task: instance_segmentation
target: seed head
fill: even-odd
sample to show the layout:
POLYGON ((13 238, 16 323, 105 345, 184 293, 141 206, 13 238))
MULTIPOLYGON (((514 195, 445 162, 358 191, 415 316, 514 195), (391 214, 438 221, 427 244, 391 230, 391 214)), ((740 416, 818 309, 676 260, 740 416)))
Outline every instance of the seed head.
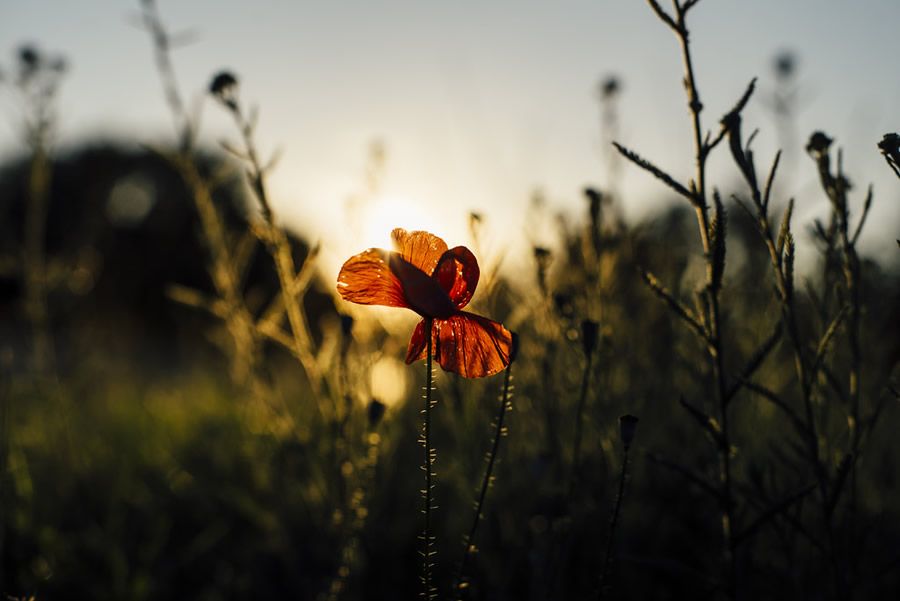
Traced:
POLYGON ((809 154, 822 154, 827 153, 830 146, 830 144, 834 141, 821 131, 816 131, 811 136, 806 149, 809 154))
POLYGON ((581 325, 582 327, 582 340, 584 352, 587 357, 590 357, 596 348, 599 329, 599 324, 592 320, 584 320, 581 325))
POLYGON ((896 133, 888 133, 883 136, 882 141, 878 143, 878 147, 885 156, 900 157, 900 136, 896 133))
POLYGON ((777 79, 786 80, 793 76, 796 70, 796 65, 797 63, 795 55, 790 51, 783 51, 776 56, 774 60, 774 67, 777 79))
POLYGON ((210 83, 209 90, 212 95, 227 107, 233 111, 237 111, 238 107, 237 88, 238 82, 235 76, 231 73, 227 71, 222 71, 215 75, 210 83))
POLYGON ((346 337, 351 335, 354 323, 354 320, 352 316, 345 314, 340 314, 340 321, 342 334, 346 337))
POLYGON ((625 414, 618 418, 619 424, 619 433, 626 452, 628 451, 635 435, 639 418, 629 414, 625 414))
POLYGON ((614 75, 610 75, 603 79, 599 86, 599 95, 602 100, 606 100, 614 98, 621 90, 621 84, 619 78, 614 75))
POLYGON ((369 422, 371 427, 376 427, 383 417, 386 411, 386 405, 376 399, 372 399, 369 404, 367 410, 369 422))
POLYGON ((40 52, 33 46, 29 45, 25 45, 20 47, 18 52, 19 56, 19 61, 23 68, 35 70, 40 62, 40 52))
POLYGON ((554 307, 559 315, 564 318, 571 318, 575 311, 572 293, 568 291, 558 291, 553 294, 554 307))
POLYGON ((25 84, 35 76, 41 66, 42 61, 42 57, 39 51, 36 47, 29 44, 21 46, 18 50, 18 58, 19 80, 20 84, 25 84))

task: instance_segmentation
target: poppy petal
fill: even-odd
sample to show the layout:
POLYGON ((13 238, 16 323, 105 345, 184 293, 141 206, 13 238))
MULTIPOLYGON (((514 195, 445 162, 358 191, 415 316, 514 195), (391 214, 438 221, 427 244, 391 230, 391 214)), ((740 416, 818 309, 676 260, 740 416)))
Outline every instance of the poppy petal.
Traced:
POLYGON ((447 244, 440 238, 428 232, 422 231, 414 231, 408 232, 401 228, 395 228, 391 234, 394 245, 394 249, 402 258, 430 276, 433 272, 441 257, 448 249, 447 244))
POLYGON ((422 319, 417 325, 410 340, 406 361, 407 365, 427 357, 427 342, 425 330, 426 326, 426 320, 422 319))
POLYGON ((445 320, 437 320, 433 323, 438 330, 438 337, 435 352, 439 363, 444 370, 456 373, 468 378, 479 378, 495 374, 508 366, 512 343, 512 337, 509 331, 502 325, 489 319, 467 312, 461 312, 445 320))
POLYGON ((409 308, 403 293, 401 282, 389 267, 389 252, 379 249, 369 249, 348 259, 340 270, 337 282, 337 290, 343 299, 360 304, 371 305, 380 305, 392 307, 409 308))
POLYGON ((464 308, 472 298, 480 276, 480 270, 476 259, 473 253, 463 246, 458 246, 443 253, 436 267, 432 276, 446 292, 458 310, 464 308))

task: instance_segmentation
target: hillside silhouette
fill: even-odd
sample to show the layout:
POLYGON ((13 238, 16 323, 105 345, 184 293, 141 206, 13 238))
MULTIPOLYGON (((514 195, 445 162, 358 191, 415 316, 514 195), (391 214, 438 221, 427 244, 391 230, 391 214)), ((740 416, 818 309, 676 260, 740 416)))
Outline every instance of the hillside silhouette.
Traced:
MULTIPOLYGON (((45 251, 47 259, 49 313, 59 370, 72 370, 88 358, 114 359, 123 364, 140 365, 140 373, 148 378, 201 362, 219 362, 222 356, 210 339, 219 323, 206 312, 174 301, 166 291, 174 284, 209 292, 213 289, 207 268, 208 252, 202 241, 198 215, 179 172, 162 155, 146 149, 106 142, 88 143, 53 159, 46 219, 45 251)), ((28 355, 29 333, 22 304, 23 286, 21 255, 24 242, 25 207, 28 201, 30 157, 22 157, 0 166, 0 255, 4 269, 0 270, 0 334, 4 346, 12 350, 19 369, 28 355)), ((241 171, 237 170, 213 190, 213 197, 228 235, 237 238, 247 231, 250 211, 241 171)), ((279 291, 277 277, 265 250, 257 243, 243 289, 249 304, 259 308, 279 291)), ((315 316, 334 311, 329 295, 313 290, 305 298, 307 312, 315 316)), ((197 155, 198 170, 206 176, 223 167, 222 159, 211 154, 197 155)), ((289 234, 298 265, 310 250, 306 242, 289 234)), ((319 319, 311 319, 315 336, 319 319)))

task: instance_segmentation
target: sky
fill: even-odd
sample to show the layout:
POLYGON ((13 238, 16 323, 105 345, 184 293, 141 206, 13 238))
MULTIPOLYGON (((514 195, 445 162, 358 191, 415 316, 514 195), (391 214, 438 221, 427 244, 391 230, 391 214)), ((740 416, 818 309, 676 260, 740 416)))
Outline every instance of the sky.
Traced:
MULTIPOLYGON (((225 68, 239 77, 242 103, 258 107, 257 145, 263 156, 282 153, 268 180, 274 209, 288 227, 323 245, 323 274, 332 273, 349 255, 371 246, 388 246, 390 228, 429 229, 453 245, 468 243, 469 212, 483 214, 484 247, 514 268, 530 260, 530 245, 553 245, 552 213, 561 211, 576 219, 584 212, 583 187, 617 188, 622 212, 629 220, 641 220, 674 199, 659 182, 629 164, 610 171, 610 135, 685 181, 693 172, 694 157, 679 45, 671 31, 640 0, 511 0, 435 2, 424 0, 215 0, 157 0, 164 24, 190 41, 172 53, 180 87, 190 105, 202 107, 201 142, 213 148, 221 139, 239 140, 231 121, 204 93, 212 75, 225 68), (611 75, 620 81, 615 132, 603 126, 597 84, 611 75), (377 198, 366 197, 367 163, 374 143, 383 144, 385 159, 377 198), (545 200, 542 218, 528 209, 536 192, 545 200), (353 198, 359 208, 350 220, 347 208, 353 198)), ((702 0, 688 17, 696 72, 704 107, 704 129, 718 130, 718 121, 757 76, 757 91, 745 113, 746 131, 760 128, 754 146, 759 164, 768 164, 778 146, 785 149, 778 194, 796 198, 795 232, 828 209, 812 162, 802 149, 811 132, 822 129, 843 149, 845 170, 857 189, 850 202, 860 207, 868 184, 874 185, 874 206, 861 246, 868 255, 895 259, 900 227, 900 183, 875 148, 884 133, 900 130, 900 80, 896 76, 896 26, 900 21, 900 1, 884 0, 702 0), (780 128, 771 106, 776 88, 773 58, 784 51, 796 56, 795 116, 790 129, 780 128)), ((129 144, 164 144, 176 138, 154 65, 150 38, 140 29, 138 0, 0 0, 0 67, 8 71, 22 42, 65 56, 70 68, 61 90, 57 146, 61 151, 98 138, 122 140, 129 144)), ((0 90, 0 158, 22 149, 15 122, 21 112, 7 88, 0 90)), ((724 147, 711 162, 711 183, 731 191, 739 178, 724 147)))

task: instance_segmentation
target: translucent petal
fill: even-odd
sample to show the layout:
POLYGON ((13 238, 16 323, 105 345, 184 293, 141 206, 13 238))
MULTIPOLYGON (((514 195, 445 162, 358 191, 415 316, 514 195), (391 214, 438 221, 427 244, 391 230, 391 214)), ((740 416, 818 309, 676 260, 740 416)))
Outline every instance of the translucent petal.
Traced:
POLYGON ((426 320, 422 319, 417 325, 410 340, 406 361, 407 364, 410 364, 421 359, 425 359, 427 355, 427 340, 425 336, 426 320))
POLYGON ((389 267, 389 252, 379 249, 369 249, 348 259, 339 272, 337 283, 337 290, 343 299, 360 304, 408 308, 408 304, 404 296, 401 282, 389 267))
POLYGON ((475 256, 465 246, 458 246, 443 253, 432 276, 446 292, 450 299, 459 310, 465 307, 471 299, 477 286, 480 274, 480 270, 475 256))
POLYGON ((456 373, 468 378, 479 378, 495 374, 508 366, 512 342, 511 334, 501 324, 480 316, 466 312, 461 312, 446 320, 437 320, 433 323, 436 330, 435 354, 439 363, 444 370, 456 373))
POLYGON ((408 232, 401 228, 395 228, 391 234, 394 245, 394 250, 406 261, 417 267, 427 275, 431 275, 444 252, 448 250, 447 244, 440 238, 428 232, 422 231, 414 231, 408 232))

